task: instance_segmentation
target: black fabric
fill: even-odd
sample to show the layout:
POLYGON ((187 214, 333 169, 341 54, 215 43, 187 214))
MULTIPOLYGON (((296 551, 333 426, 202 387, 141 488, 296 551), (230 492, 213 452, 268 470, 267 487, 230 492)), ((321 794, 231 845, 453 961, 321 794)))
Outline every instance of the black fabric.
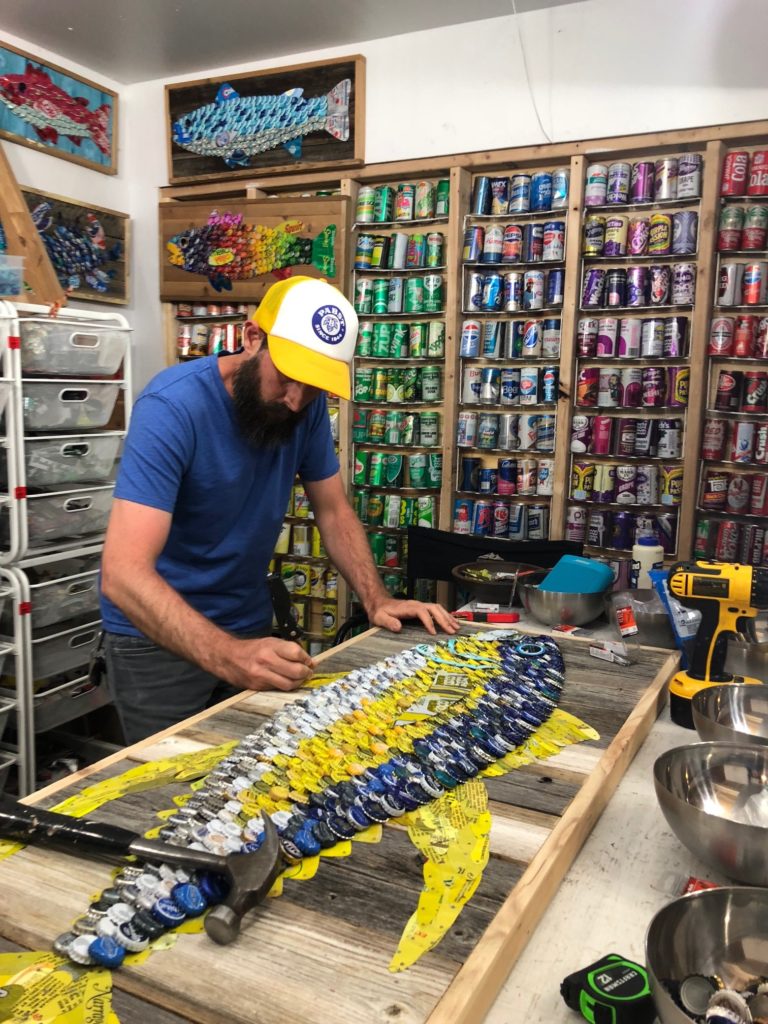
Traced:
POLYGON ((407 595, 413 597, 416 579, 454 581, 451 572, 452 568, 463 563, 474 561, 488 554, 498 555, 509 561, 525 562, 545 568, 552 568, 564 554, 582 555, 583 544, 561 540, 512 541, 499 538, 462 535, 430 528, 409 526, 407 533, 408 545, 407 568, 407 595))

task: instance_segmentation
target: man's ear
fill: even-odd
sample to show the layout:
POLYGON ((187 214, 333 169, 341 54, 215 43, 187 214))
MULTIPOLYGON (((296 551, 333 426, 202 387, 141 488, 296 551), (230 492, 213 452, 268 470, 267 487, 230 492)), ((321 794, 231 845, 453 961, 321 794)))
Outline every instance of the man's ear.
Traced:
POLYGON ((252 355, 259 351, 266 343, 266 334, 254 321, 248 320, 243 324, 242 340, 243 348, 248 355, 252 355))

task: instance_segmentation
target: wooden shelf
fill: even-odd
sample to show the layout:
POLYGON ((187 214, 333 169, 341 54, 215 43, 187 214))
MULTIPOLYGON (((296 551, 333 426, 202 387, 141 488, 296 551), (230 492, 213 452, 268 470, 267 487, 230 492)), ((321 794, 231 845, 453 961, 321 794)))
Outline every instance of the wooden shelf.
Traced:
POLYGON ((361 321, 369 319, 391 319, 395 322, 402 320, 429 318, 434 319, 445 316, 446 310, 442 310, 433 312, 428 312, 376 313, 364 313, 356 310, 358 317, 361 321))
POLYGON ((768 463, 744 462, 736 462, 728 460, 713 460, 702 458, 700 460, 702 464, 715 469, 722 469, 726 471, 737 471, 751 474, 756 473, 768 473, 768 463))
POLYGON ((739 250, 717 250, 717 255, 720 260, 738 257, 743 257, 748 261, 750 257, 760 258, 764 259, 768 258, 768 249, 756 250, 748 250, 743 249, 739 250))
POLYGON ((509 311, 507 310, 496 311, 488 310, 473 310, 461 309, 461 316, 471 316, 475 318, 482 316, 495 318, 502 317, 509 319, 535 319, 548 313, 562 313, 563 308, 560 304, 559 306, 542 307, 537 309, 509 311))
POLYGON ((595 263, 609 270, 611 262, 622 268, 627 263, 643 265, 659 262, 694 262, 699 258, 697 253, 676 254, 670 253, 663 254, 627 254, 622 256, 582 255, 582 260, 585 265, 595 263))
POLYGON ((640 512, 644 510, 650 510, 655 513, 662 512, 672 513, 673 512, 679 512, 680 505, 664 505, 660 503, 634 503, 602 502, 587 500, 581 501, 569 495, 567 500, 571 504, 578 507, 584 507, 588 509, 602 509, 614 511, 640 512))
MULTIPOLYGON (((417 219, 388 221, 382 222, 355 222, 352 226, 353 230, 366 232, 370 231, 373 233, 381 229, 413 228, 422 225, 449 224, 449 217, 445 217, 421 218, 417 219)), ((408 233, 414 233, 412 230, 408 233)))
POLYGON ((648 463, 655 464, 664 464, 679 463, 683 462, 683 456, 672 457, 639 455, 631 456, 607 455, 595 454, 587 452, 583 453, 573 452, 572 450, 571 455, 572 459, 579 461, 584 461, 605 463, 612 464, 620 464, 631 463, 644 464, 648 463))
POLYGON ((496 493, 467 491, 457 490, 455 493, 457 497, 462 499, 481 500, 503 501, 529 503, 545 503, 551 500, 554 495, 524 494, 500 494, 496 493))
POLYGON ((554 450, 527 449, 487 448, 483 448, 476 446, 457 446, 457 452, 460 456, 465 453, 471 453, 501 455, 511 458, 554 458, 554 450))
POLYGON ((176 315, 175 319, 180 323, 190 323, 194 322, 211 323, 225 323, 229 322, 242 323, 248 319, 248 314, 242 313, 238 314, 221 314, 180 316, 176 315))
POLYGON ((568 212, 568 206, 546 210, 527 211, 523 212, 512 211, 500 214, 479 214, 468 212, 464 214, 464 223, 475 221, 482 223, 496 223, 500 222, 515 224, 519 219, 524 221, 541 220, 546 221, 555 219, 560 220, 565 220, 568 212))
POLYGON ((420 274, 425 275, 447 270, 446 265, 434 266, 436 267, 427 266, 395 268, 368 267, 364 268, 353 266, 353 271, 356 275, 371 276, 385 275, 420 274))
POLYGON ((702 201, 701 196, 679 199, 659 200, 621 204, 583 205, 583 213, 585 218, 594 213, 619 213, 623 211, 646 211, 651 212, 655 210, 664 211, 678 209, 688 209, 692 207, 698 207, 702 201))
POLYGON ((624 306, 580 307, 580 313, 587 315, 597 313, 606 313, 621 314, 625 317, 639 311, 648 311, 660 313, 678 311, 692 311, 694 307, 693 304, 667 304, 665 305, 624 306))
POLYGON ((479 261, 462 261, 462 267, 480 270, 501 270, 509 272, 524 268, 540 269, 538 268, 565 267, 565 259, 549 260, 543 258, 538 260, 510 262, 500 261, 495 263, 479 261))
POLYGON ((764 523, 767 518, 763 515, 759 515, 748 513, 736 513, 723 510, 717 510, 705 509, 697 505, 696 512, 699 517, 707 517, 712 516, 720 518, 739 520, 746 520, 750 522, 760 522, 764 523))

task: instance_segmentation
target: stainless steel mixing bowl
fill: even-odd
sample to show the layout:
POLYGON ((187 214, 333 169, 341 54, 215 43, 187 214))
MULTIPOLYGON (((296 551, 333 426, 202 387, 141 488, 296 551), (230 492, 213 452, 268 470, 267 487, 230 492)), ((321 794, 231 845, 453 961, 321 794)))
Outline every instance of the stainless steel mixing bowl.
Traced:
POLYGON ((604 593, 568 593, 540 590, 536 584, 519 583, 518 587, 525 609, 538 621, 547 625, 569 624, 578 626, 591 622, 604 611, 604 593))
POLYGON ((710 742, 675 748, 662 754, 654 764, 654 779, 657 798, 668 823, 680 841, 700 859, 729 878, 753 885, 768 885, 768 748, 764 746, 710 742))
POLYGON ((719 976, 728 988, 743 989, 748 981, 767 974, 768 957, 768 890, 748 887, 723 887, 698 892, 676 899, 660 910, 651 921, 646 936, 646 962, 657 1012, 662 1024, 691 1024, 692 1018, 675 1003, 670 990, 690 975, 719 976))
POLYGON ((722 741, 741 744, 748 743, 768 746, 768 685, 726 684, 704 688, 694 695, 692 702, 692 713, 694 725, 701 739, 707 741, 722 741))

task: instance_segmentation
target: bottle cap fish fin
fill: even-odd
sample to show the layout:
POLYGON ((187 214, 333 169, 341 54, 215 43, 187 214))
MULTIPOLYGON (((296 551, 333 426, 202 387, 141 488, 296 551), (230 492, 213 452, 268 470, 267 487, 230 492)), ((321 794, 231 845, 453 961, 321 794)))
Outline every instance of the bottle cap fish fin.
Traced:
POLYGON ((302 140, 300 136, 283 143, 284 148, 296 159, 300 159, 302 155, 302 140))
POLYGON ((218 90, 215 101, 217 103, 221 103, 227 101, 239 99, 239 95, 235 89, 228 83, 223 83, 218 90))
POLYGON ((294 87, 285 91, 283 94, 285 96, 298 98, 303 96, 305 90, 301 87, 294 87))

